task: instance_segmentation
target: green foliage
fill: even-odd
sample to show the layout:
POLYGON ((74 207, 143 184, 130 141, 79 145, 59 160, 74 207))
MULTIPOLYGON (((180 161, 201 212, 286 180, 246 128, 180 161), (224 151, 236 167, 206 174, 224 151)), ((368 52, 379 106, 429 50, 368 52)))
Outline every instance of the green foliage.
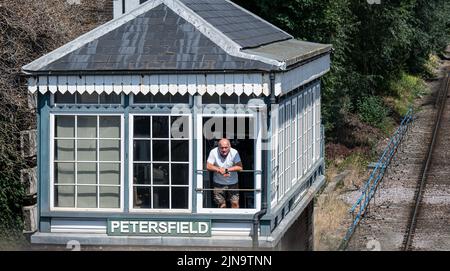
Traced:
POLYGON ((374 96, 368 96, 362 98, 358 103, 358 111, 360 119, 364 122, 372 126, 380 128, 384 128, 385 121, 389 113, 383 102, 380 97, 374 96))
POLYGON ((416 76, 402 73, 399 78, 399 79, 392 82, 390 88, 392 90, 392 94, 394 98, 394 109, 400 116, 404 116, 415 99, 426 94, 428 90, 426 86, 424 81, 420 78, 416 76))
POLYGON ((11 230, 16 230, 21 232, 22 226, 22 218, 19 214, 21 213, 21 206, 24 193, 22 185, 19 180, 20 178, 19 173, 23 162, 17 152, 15 142, 10 140, 13 138, 17 138, 17 134, 15 134, 8 123, 0 115, 0 211, 0 240, 2 236, 9 235, 11 230))
MULTIPOLYGON (((339 140, 337 131, 343 127, 344 117, 349 113, 361 113, 359 104, 364 106, 373 104, 378 107, 377 99, 361 101, 361 97, 378 96, 393 96, 397 95, 392 83, 398 80, 403 81, 403 72, 422 75, 427 75, 429 70, 429 55, 438 53, 450 40, 450 0, 381 0, 381 4, 370 4, 365 0, 235 0, 239 4, 249 9, 300 39, 316 42, 333 44, 332 65, 331 71, 323 79, 323 118, 327 136, 331 139, 339 140)), ((372 124, 370 109, 366 108, 362 110, 372 124)), ((405 111, 399 107, 398 111, 405 111)))

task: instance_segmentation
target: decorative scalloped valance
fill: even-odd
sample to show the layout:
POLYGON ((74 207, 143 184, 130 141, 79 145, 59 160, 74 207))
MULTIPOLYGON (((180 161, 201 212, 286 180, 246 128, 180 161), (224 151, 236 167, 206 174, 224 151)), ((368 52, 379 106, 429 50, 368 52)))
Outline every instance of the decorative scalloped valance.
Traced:
MULTIPOLYGON (((243 94, 249 96, 253 94, 257 96, 263 95, 270 96, 270 75, 267 73, 232 74, 234 73, 212 74, 207 74, 166 74, 144 75, 87 75, 79 76, 51 75, 33 76, 29 78, 28 87, 30 92, 34 93, 38 91, 43 94, 47 92, 54 93, 58 92, 63 93, 87 93, 91 94, 95 92, 99 94, 103 93, 110 94, 112 93, 137 94, 141 93, 145 95, 149 93, 155 95, 159 93, 164 95, 168 93, 172 95, 179 94, 184 95, 188 93, 192 95, 198 94, 203 95, 207 93, 211 95, 216 94, 221 95, 225 94, 229 96, 233 94, 240 96, 243 94)), ((275 73, 275 95, 279 96, 287 93, 322 76, 330 70, 330 56, 326 55, 311 61, 288 71, 275 73)))
POLYGON ((185 75, 181 74, 166 75, 162 74, 156 75, 98 75, 76 76, 65 76, 57 75, 30 77, 28 84, 29 91, 33 93, 38 91, 43 94, 47 92, 54 93, 58 92, 63 93, 87 93, 91 94, 95 92, 99 94, 103 93, 110 94, 112 93, 137 94, 141 93, 145 95, 150 93, 154 95, 160 93, 164 95, 168 93, 173 95, 178 93, 182 95, 188 93, 191 95, 198 94, 203 95, 207 93, 211 95, 215 94, 222 95, 224 94, 229 95, 235 94, 239 96, 243 94, 248 95, 269 95, 269 74, 189 74, 185 75))

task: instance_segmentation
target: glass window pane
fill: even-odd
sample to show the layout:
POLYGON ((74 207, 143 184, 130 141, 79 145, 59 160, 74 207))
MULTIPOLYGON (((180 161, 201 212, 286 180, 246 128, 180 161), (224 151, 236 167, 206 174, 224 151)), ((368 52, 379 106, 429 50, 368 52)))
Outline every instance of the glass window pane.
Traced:
POLYGON ((145 95, 141 93, 140 93, 136 95, 134 95, 133 99, 134 97, 134 103, 141 104, 146 104, 151 103, 151 95, 149 94, 145 95))
POLYGON ((100 161, 120 161, 120 140, 100 140, 100 161))
MULTIPOLYGON (((238 104, 238 96, 235 94, 230 95, 232 96, 228 96, 226 93, 221 96, 221 104, 238 104)), ((246 94, 241 94, 244 95, 246 94)))
POLYGON ((100 184, 110 184, 119 185, 120 183, 120 164, 106 163, 100 163, 99 166, 100 170, 99 175, 99 180, 100 184))
POLYGON ((65 137, 74 138, 75 136, 75 116, 55 116, 56 127, 55 132, 55 137, 65 137))
POLYGON ((97 147, 96 140, 77 140, 77 160, 80 161, 97 161, 97 147))
POLYGON ((77 186, 77 207, 80 208, 97 208, 97 187, 95 186, 77 186))
POLYGON ((78 163, 77 166, 77 183, 82 184, 97 184, 97 164, 95 163, 78 163))
POLYGON ((167 116, 153 116, 152 119, 152 132, 153 138, 168 138, 169 136, 169 117, 167 116))
POLYGON ((153 190, 153 208, 156 209, 168 209, 169 207, 169 187, 154 187, 153 190))
POLYGON ((189 160, 189 141, 187 140, 172 140, 171 145, 171 147, 172 161, 183 162, 188 162, 189 160))
POLYGON ((167 140, 153 140, 153 161, 169 161, 169 141, 167 140))
POLYGON ((99 119, 100 125, 100 138, 119 138, 121 137, 120 132, 121 134, 120 128, 121 130, 121 118, 118 116, 100 116, 100 121, 99 119))
POLYGON ((137 138, 150 138, 150 117, 142 116, 135 116, 134 119, 134 137, 137 138))
POLYGON ((158 93, 152 97, 153 99, 153 103, 163 103, 167 104, 171 102, 170 101, 171 94, 167 93, 169 94, 164 95, 160 93, 158 93))
POLYGON ((77 131, 77 137, 80 138, 96 138, 97 136, 97 117, 95 116, 78 116, 77 123, 78 126, 77 131))
POLYGON ((169 184, 169 164, 153 164, 153 184, 156 185, 164 185, 169 184))
POLYGON ((74 140, 55 140, 55 160, 64 161, 74 161, 75 159, 75 145, 74 140))
POLYGON ((188 185, 189 183, 189 165, 187 164, 171 164, 172 170, 172 185, 188 185))
POLYGON ((115 93, 108 94, 104 93, 103 92, 100 96, 100 103, 103 104, 120 104, 121 102, 121 96, 115 93))
POLYGON ((133 195, 134 207, 135 208, 143 208, 147 209, 151 208, 151 188, 147 187, 134 187, 133 195))
POLYGON ((220 96, 217 94, 213 94, 212 96, 207 93, 206 94, 202 96, 202 103, 205 104, 219 104, 220 102, 220 96))
POLYGON ((239 103, 242 104, 246 105, 252 97, 251 96, 247 96, 244 92, 243 95, 242 93, 240 97, 239 95, 239 103))
POLYGON ((54 97, 55 97, 55 101, 53 101, 57 104, 74 104, 75 102, 75 95, 72 94, 68 92, 64 93, 64 94, 57 92, 54 97))
POLYGON ((81 94, 77 93, 77 104, 98 104, 98 94, 96 93, 91 94, 85 93, 81 94))
POLYGON ((100 187, 100 208, 120 208, 120 188, 118 187, 100 187))
POLYGON ((151 161, 151 151, 150 140, 134 140, 133 147, 133 155, 134 161, 151 161))
POLYGON ((134 164, 133 174, 134 174, 133 180, 133 184, 146 184, 150 185, 151 183, 151 164, 134 164))
POLYGON ((55 199, 54 203, 55 207, 75 207, 75 190, 74 186, 55 186, 55 199))
POLYGON ((172 187, 172 209, 188 209, 188 188, 180 187, 172 187))
POLYGON ((177 104, 188 104, 189 102, 189 96, 188 94, 182 95, 178 93, 174 95, 173 94, 171 102, 177 104))
POLYGON ((189 138, 189 116, 180 116, 176 117, 171 117, 171 125, 170 129, 171 137, 174 138, 178 138, 183 139, 189 138))
POLYGON ((55 163, 54 175, 55 173, 54 182, 57 184, 74 184, 75 182, 75 164, 73 163, 55 163))

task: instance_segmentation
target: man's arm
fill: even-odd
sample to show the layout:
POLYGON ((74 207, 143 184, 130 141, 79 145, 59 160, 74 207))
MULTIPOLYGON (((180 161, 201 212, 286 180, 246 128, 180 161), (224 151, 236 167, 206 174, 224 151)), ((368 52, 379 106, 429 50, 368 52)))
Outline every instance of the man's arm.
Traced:
POLYGON ((228 171, 231 172, 239 172, 243 170, 243 167, 242 162, 239 162, 235 164, 235 166, 228 168, 228 171))
POLYGON ((208 162, 207 163, 207 170, 213 172, 218 173, 223 175, 225 173, 225 169, 215 166, 212 164, 208 162))

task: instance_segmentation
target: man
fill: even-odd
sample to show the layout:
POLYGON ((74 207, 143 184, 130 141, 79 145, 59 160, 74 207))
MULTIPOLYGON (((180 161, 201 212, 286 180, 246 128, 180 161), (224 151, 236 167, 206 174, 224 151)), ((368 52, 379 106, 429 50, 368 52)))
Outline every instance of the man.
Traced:
POLYGON ((207 160, 207 170, 213 172, 214 172, 213 180, 214 186, 214 200, 219 208, 226 208, 226 200, 231 201, 231 208, 239 208, 238 175, 237 173, 243 170, 242 163, 238 151, 232 148, 229 140, 224 138, 220 140, 218 146, 211 151, 207 160))

